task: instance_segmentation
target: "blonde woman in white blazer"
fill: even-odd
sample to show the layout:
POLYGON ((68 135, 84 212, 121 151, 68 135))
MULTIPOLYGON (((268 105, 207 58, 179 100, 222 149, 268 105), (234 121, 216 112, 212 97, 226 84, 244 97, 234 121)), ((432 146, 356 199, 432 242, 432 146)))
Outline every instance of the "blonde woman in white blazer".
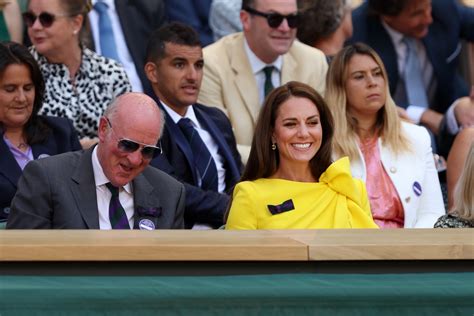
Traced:
POLYGON ((333 145, 335 157, 349 156, 351 163, 351 169, 354 177, 363 179, 366 183, 372 213, 377 224, 382 228, 402 227, 407 228, 432 228, 437 219, 445 213, 438 175, 435 167, 429 134, 425 128, 406 122, 402 122, 399 116, 405 117, 405 111, 397 107, 390 96, 385 68, 378 54, 365 44, 358 43, 343 48, 333 59, 328 72, 326 92, 327 102, 334 115, 335 131, 333 145))

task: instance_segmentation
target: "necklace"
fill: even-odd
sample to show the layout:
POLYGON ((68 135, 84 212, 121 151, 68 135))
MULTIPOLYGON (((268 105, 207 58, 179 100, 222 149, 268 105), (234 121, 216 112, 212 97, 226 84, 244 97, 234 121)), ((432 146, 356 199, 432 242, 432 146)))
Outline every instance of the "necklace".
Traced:
POLYGON ((17 147, 18 149, 23 150, 27 148, 28 146, 26 143, 22 142, 18 144, 17 147))

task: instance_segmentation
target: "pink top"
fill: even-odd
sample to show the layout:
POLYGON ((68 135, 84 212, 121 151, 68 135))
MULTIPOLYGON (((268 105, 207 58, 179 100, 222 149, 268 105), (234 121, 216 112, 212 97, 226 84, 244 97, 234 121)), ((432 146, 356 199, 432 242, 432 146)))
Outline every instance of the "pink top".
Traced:
POLYGON ((378 136, 373 138, 361 141, 359 145, 365 160, 366 168, 366 186, 369 198, 373 218, 376 224, 381 228, 404 228, 404 210, 397 192, 392 182, 384 168, 380 156, 380 152, 378 146, 378 136))

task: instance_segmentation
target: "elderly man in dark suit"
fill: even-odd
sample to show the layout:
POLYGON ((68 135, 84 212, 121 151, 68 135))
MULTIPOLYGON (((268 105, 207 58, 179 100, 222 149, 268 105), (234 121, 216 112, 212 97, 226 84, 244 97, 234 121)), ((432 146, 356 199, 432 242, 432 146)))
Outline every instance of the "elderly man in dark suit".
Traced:
POLYGON ((7 228, 18 228, 109 229, 128 229, 132 228, 149 230, 158 229, 183 228, 183 216, 185 196, 183 185, 163 172, 148 166, 154 155, 161 150, 154 145, 158 142, 164 123, 162 113, 151 98, 141 93, 128 93, 117 98, 108 108, 99 123, 99 142, 97 146, 86 151, 69 153, 34 161, 27 165, 19 182, 17 193, 13 200, 7 228))
POLYGON ((204 60, 198 34, 191 27, 175 22, 161 28, 152 35, 148 44, 145 71, 150 81, 160 106, 165 111, 166 123, 161 143, 164 153, 150 163, 174 176, 185 184, 186 192, 185 224, 188 229, 199 224, 205 224, 214 228, 222 225, 224 215, 229 199, 228 193, 239 179, 242 165, 230 122, 221 110, 196 103, 203 75, 204 60))
POLYGON ((396 102, 401 108, 400 113, 417 123, 421 123, 430 129, 432 133, 444 136, 441 140, 441 153, 446 154, 450 145, 445 136, 456 134, 459 127, 474 124, 474 108, 469 98, 469 89, 466 83, 457 72, 458 58, 461 48, 461 40, 474 41, 474 9, 462 5, 456 0, 368 0, 353 12, 353 36, 351 42, 365 42, 376 50, 384 62, 389 78, 390 90, 396 102))

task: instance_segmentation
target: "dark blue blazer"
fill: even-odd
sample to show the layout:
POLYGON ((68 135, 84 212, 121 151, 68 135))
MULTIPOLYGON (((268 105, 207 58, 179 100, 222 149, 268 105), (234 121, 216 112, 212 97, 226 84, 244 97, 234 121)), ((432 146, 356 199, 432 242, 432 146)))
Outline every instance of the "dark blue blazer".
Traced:
POLYGON ((207 46, 213 42, 213 32, 209 25, 209 14, 212 0, 166 0, 165 3, 167 18, 169 22, 178 21, 188 25, 198 32, 202 46, 207 46))
MULTIPOLYGON (((186 194, 185 225, 188 229, 195 223, 207 223, 214 227, 220 227, 223 223, 223 217, 229 201, 229 195, 211 191, 203 190, 197 186, 197 177, 195 169, 192 165, 193 154, 187 140, 181 130, 164 109, 165 115, 165 127, 160 142, 163 149, 163 154, 152 160, 151 164, 173 176, 185 184, 186 194)), ((230 122, 225 114, 219 109, 194 103, 193 108, 197 118, 204 129, 210 133, 219 148, 219 153, 224 159, 224 167, 226 171, 226 191, 230 192, 240 177, 243 167, 230 122)))
MULTIPOLYGON (((50 156, 70 151, 80 150, 81 148, 77 134, 70 120, 63 118, 56 117, 40 116, 50 129, 49 134, 45 142, 34 144, 31 146, 34 159, 50 156)), ((3 139, 3 135, 0 135, 0 220, 4 220, 8 217, 11 201, 17 190, 17 183, 23 172, 3 139)))
MULTIPOLYGON (((430 104, 430 108, 443 114, 455 99, 469 94, 468 85, 457 72, 458 58, 461 48, 461 39, 474 41, 474 9, 461 5, 455 0, 432 0, 432 10, 433 22, 429 28, 429 33, 421 40, 425 46, 428 57, 433 67, 435 77, 437 81, 437 89, 433 100, 430 104)), ((369 13, 368 2, 364 3, 352 13, 354 32, 349 42, 363 42, 375 49, 382 59, 387 70, 389 79, 390 91, 394 95, 399 79, 399 75, 396 51, 389 35, 383 26, 378 16, 369 13)))

